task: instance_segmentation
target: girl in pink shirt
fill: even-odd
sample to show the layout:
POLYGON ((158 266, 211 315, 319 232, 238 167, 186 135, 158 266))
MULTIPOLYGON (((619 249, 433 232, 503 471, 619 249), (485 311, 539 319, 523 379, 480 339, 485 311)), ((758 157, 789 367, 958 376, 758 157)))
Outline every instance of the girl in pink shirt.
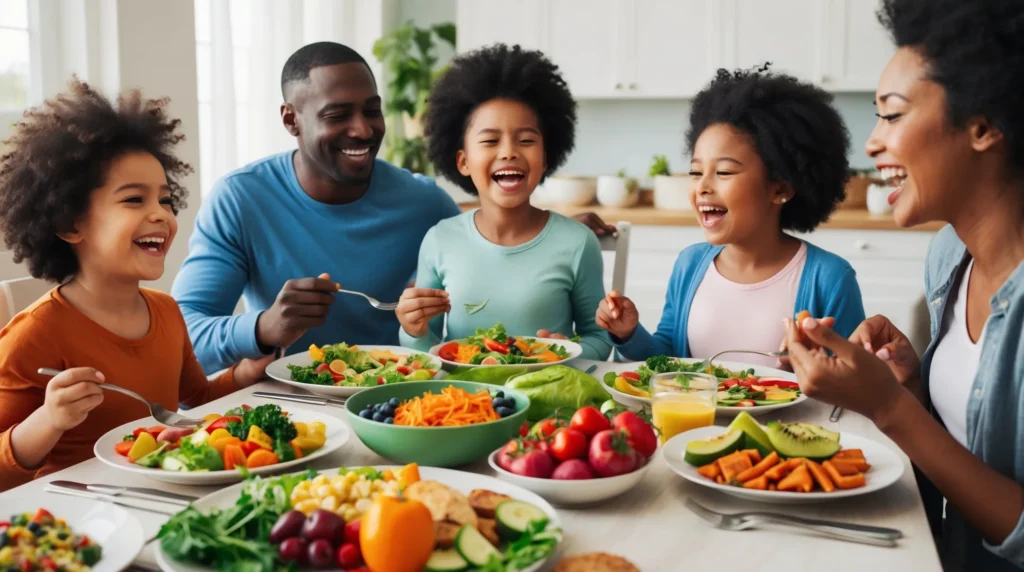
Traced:
MULTIPOLYGON (((677 259, 670 281, 660 324, 653 335, 639 324, 635 303, 613 290, 602 302, 595 317, 598 324, 610 332, 620 354, 634 361, 657 355, 706 358, 726 349, 778 350, 785 334, 783 319, 805 309, 817 317, 835 318, 835 330, 848 337, 865 317, 855 272, 844 259, 791 236, 787 231, 809 232, 826 220, 844 198, 848 175, 849 134, 828 93, 787 75, 769 73, 764 69, 731 73, 724 70, 694 99, 686 142, 691 155, 691 203, 708 241, 685 249, 677 259)), ((749 356, 743 361, 775 366, 777 359, 749 356)))

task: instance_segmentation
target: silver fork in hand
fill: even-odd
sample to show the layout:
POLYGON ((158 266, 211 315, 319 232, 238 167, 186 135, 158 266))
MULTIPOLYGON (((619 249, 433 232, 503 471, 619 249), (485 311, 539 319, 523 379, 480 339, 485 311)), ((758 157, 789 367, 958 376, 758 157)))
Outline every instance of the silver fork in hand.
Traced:
POLYGON ((736 531, 749 529, 762 524, 778 524, 812 531, 836 539, 888 547, 896 547, 896 540, 904 536, 899 530, 887 528, 811 519, 775 513, 753 512, 726 514, 715 512, 688 498, 684 502, 693 512, 719 529, 736 531))
POLYGON ((366 299, 370 304, 370 305, 379 310, 388 311, 394 310, 398 307, 398 303, 383 303, 372 297, 360 292, 344 290, 345 289, 340 289, 336 292, 347 294, 360 296, 366 299))
MULTIPOLYGON (((167 410, 159 404, 150 402, 140 395, 132 391, 113 384, 103 383, 97 383, 99 387, 106 390, 116 391, 134 398, 146 404, 154 418, 162 424, 182 428, 192 428, 197 427, 203 423, 203 419, 189 418, 167 410)), ((63 371, 49 368, 41 368, 37 370, 39 374, 53 376, 60 374, 63 371)))

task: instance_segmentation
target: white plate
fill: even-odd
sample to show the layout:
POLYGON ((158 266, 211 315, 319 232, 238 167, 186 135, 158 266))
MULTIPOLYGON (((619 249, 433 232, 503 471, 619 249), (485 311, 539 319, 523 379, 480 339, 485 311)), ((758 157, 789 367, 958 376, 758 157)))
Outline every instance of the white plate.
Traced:
MULTIPOLYGON (((244 478, 240 470, 201 472, 178 472, 142 467, 130 463, 126 457, 116 453, 114 447, 125 435, 130 434, 138 427, 160 425, 154 418, 149 417, 122 425, 108 432, 98 440, 94 447, 94 454, 101 461, 117 469, 146 476, 152 479, 164 482, 199 486, 224 484, 240 482, 244 478)), ((283 409, 288 412, 292 421, 312 422, 319 421, 326 425, 326 441, 323 447, 304 457, 275 465, 250 469, 250 473, 258 475, 266 475, 296 470, 309 462, 329 454, 341 448, 350 439, 350 431, 345 423, 335 417, 322 413, 287 406, 283 409)))
POLYGON ((84 534, 102 547, 102 559, 91 569, 95 572, 115 572, 127 568, 139 554, 145 542, 142 525, 135 517, 122 508, 106 502, 62 495, 39 495, 15 496, 5 499, 0 518, 5 520, 12 515, 35 511, 40 508, 44 508, 56 517, 66 521, 74 534, 84 534))
MULTIPOLYGON (((504 494, 536 506, 549 516, 549 527, 561 529, 562 525, 554 508, 541 497, 525 489, 488 476, 442 468, 419 466, 421 480, 433 480, 460 491, 467 495, 474 489, 485 489, 504 494)), ((242 484, 238 484, 213 493, 195 502, 192 506, 205 513, 212 508, 225 509, 234 505, 239 495, 242 484)), ((212 569, 200 565, 176 561, 167 556, 157 542, 156 559, 161 569, 166 572, 207 572, 212 569)), ((548 558, 525 569, 521 572, 533 572, 541 569, 545 563, 553 560, 560 548, 561 542, 548 558)), ((401 466, 376 466, 378 470, 390 469, 397 472, 401 466)), ((322 470, 321 474, 336 475, 338 468, 322 470)))
MULTIPOLYGON (((520 367, 524 368, 528 371, 534 371, 557 365, 563 365, 579 357, 583 351, 582 346, 576 343, 567 340, 544 338, 539 338, 531 336, 522 336, 523 338, 538 342, 561 345, 569 354, 568 358, 556 362, 546 363, 522 364, 515 364, 515 367, 520 367)), ((466 367, 467 368, 492 367, 499 367, 505 364, 493 365, 482 365, 464 364, 438 358, 449 369, 466 367)), ((430 355, 437 356, 439 351, 442 346, 453 341, 463 343, 464 339, 458 340, 450 340, 432 347, 429 351, 430 355)))
POLYGON ((597 504, 620 495, 632 489, 639 484, 651 465, 650 459, 641 469, 620 476, 579 480, 561 480, 526 477, 507 471, 498 465, 497 456, 503 449, 498 449, 488 456, 488 462, 499 478, 536 493, 557 506, 576 506, 597 504))
MULTIPOLYGON (((297 354, 286 356, 271 363, 266 369, 267 375, 276 380, 303 389, 312 393, 330 397, 348 397, 368 388, 366 387, 334 386, 318 385, 298 382, 291 379, 291 375, 288 365, 307 366, 311 365, 314 360, 310 357, 308 351, 297 354)), ((359 349, 366 351, 377 350, 385 350, 401 356, 407 356, 422 352, 413 351, 406 347, 378 345, 358 345, 359 349)), ((427 367, 436 371, 441 371, 442 364, 440 360, 436 359, 427 367)))
POLYGON ((710 426, 691 430, 673 437, 663 447, 663 455, 671 470, 690 481, 702 486, 717 490, 733 496, 756 501, 779 504, 804 504, 822 502, 843 498, 869 494, 885 488, 895 483, 902 477, 904 470, 904 462, 899 455, 886 446, 866 438, 847 433, 840 433, 840 442, 843 448, 857 448, 863 451, 866 461, 872 468, 865 474, 866 486, 849 490, 836 490, 830 493, 820 492, 805 493, 753 490, 717 483, 699 474, 697 468, 684 461, 685 446, 691 441, 707 439, 724 433, 726 429, 719 426, 710 426))
MULTIPOLYGON (((723 361, 716 360, 714 364, 735 371, 743 371, 753 368, 755 376, 760 377, 783 379, 789 381, 797 381, 795 374, 774 368, 739 362, 723 361)), ((794 400, 787 403, 748 407, 716 407, 716 414, 725 417, 733 417, 744 411, 751 415, 757 415, 793 406, 807 400, 807 396, 802 393, 794 400)), ((605 384, 602 379, 602 385, 612 394, 615 401, 636 408, 651 408, 651 398, 629 395, 605 384)), ((629 371, 635 371, 646 362, 633 362, 629 363, 615 363, 613 372, 618 373, 629 371)), ((703 360, 691 358, 679 358, 682 362, 695 363, 703 360)))

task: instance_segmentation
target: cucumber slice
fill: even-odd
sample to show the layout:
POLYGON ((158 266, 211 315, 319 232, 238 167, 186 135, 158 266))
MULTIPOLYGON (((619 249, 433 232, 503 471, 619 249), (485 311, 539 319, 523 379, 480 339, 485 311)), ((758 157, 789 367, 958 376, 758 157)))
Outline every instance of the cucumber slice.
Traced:
POLYGON ((462 527, 456 535, 455 543, 455 548, 460 556, 473 566, 480 567, 485 566, 492 556, 500 558, 501 554, 474 526, 467 524, 462 527))
POLYGON ((457 572, 468 568, 468 563, 459 553, 456 549, 437 549, 431 555, 425 565, 426 572, 457 572))
POLYGON ((763 406, 779 404, 789 403, 794 400, 754 400, 755 406, 763 406))
POLYGON ((186 472, 190 469, 181 461, 173 456, 168 456, 163 458, 161 465, 161 468, 166 471, 181 472, 186 472))
POLYGON ((532 521, 541 521, 546 525, 548 518, 547 514, 534 505, 519 500, 510 500, 499 503, 495 510, 495 518, 497 522, 498 533, 500 537, 511 540, 518 539, 527 529, 532 521))

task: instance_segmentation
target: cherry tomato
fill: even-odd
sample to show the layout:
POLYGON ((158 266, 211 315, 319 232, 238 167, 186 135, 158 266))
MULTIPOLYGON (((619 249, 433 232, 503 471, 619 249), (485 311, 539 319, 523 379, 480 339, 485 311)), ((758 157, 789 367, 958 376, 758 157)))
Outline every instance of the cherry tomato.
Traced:
POLYGON ((410 374, 412 370, 408 367, 404 366, 400 366, 396 368, 397 372, 403 375, 408 375, 410 374))
POLYGON ((606 430, 598 433, 590 443, 588 460, 591 466, 597 474, 603 477, 615 476, 631 472, 636 468, 637 459, 636 452, 629 446, 625 432, 613 430, 606 430))
POLYGON ((458 351, 458 343, 453 341, 443 345, 439 350, 437 355, 442 359, 448 361, 455 361, 456 355, 458 351))
POLYGON ((570 420, 569 427, 580 431, 589 438, 604 430, 611 429, 611 422, 596 408, 588 406, 577 410, 570 420))
POLYGON ((529 434, 532 437, 545 439, 551 436, 558 428, 567 426, 566 421, 553 418, 547 418, 538 422, 530 429, 529 434))
POLYGON ((640 375, 635 372, 624 372, 619 375, 628 380, 640 381, 640 375))
POLYGON ((559 461, 564 461, 576 458, 582 458, 586 456, 588 440, 586 435, 582 432, 576 429, 570 428, 559 428, 553 435, 553 440, 551 444, 551 453, 553 457, 559 461))
POLYGON ((626 411, 614 416, 613 423, 614 428, 625 431, 628 437, 628 443, 637 453, 647 458, 651 457, 657 449, 657 437, 653 427, 644 421, 632 411, 626 411))
POLYGON ((760 379, 759 384, 764 387, 776 387, 784 389, 799 389, 799 384, 795 382, 778 379, 760 379))
POLYGON ((524 421, 521 427, 520 428, 519 433, 520 437, 525 437, 529 434, 530 426, 528 422, 524 421))
POLYGON ((344 530, 344 540, 348 543, 354 543, 358 545, 359 541, 360 525, 360 519, 346 523, 344 530))
POLYGON ((315 373, 319 374, 320 373, 326 372, 330 372, 329 364, 327 363, 322 363, 314 369, 315 373))
POLYGON ((490 351, 502 354, 509 354, 509 347, 507 344, 485 337, 483 340, 484 346, 490 351))
POLYGON ((226 429, 228 424, 232 422, 240 422, 242 421, 241 417, 233 416, 226 416, 218 419, 211 423, 210 426, 206 428, 207 432, 211 433, 217 429, 223 428, 226 429))
POLYGON ((247 458, 254 452, 263 448, 260 445, 254 442, 250 441, 243 441, 240 445, 243 452, 247 458))
POLYGON ((358 544, 350 542, 346 542, 339 547, 336 557, 337 564, 341 569, 345 570, 356 567, 362 563, 362 558, 358 544))
POLYGON ((753 407, 756 405, 754 401, 749 399, 745 399, 740 401, 733 406, 738 407, 753 407))

